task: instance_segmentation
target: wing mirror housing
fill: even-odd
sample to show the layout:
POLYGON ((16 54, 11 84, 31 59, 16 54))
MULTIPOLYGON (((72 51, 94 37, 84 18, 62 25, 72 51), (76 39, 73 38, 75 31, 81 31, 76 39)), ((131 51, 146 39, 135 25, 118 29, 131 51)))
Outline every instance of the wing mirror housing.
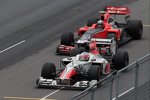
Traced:
POLYGON ((69 60, 72 60, 72 58, 70 57, 66 58, 69 60))
POLYGON ((92 58, 91 61, 96 61, 96 58, 92 58))

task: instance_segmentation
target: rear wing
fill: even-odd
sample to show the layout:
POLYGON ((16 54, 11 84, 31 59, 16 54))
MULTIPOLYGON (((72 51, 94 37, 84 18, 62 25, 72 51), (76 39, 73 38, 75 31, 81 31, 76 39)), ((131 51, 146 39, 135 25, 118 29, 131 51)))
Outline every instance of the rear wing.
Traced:
POLYGON ((86 45, 92 42, 96 42, 96 44, 98 47, 102 45, 113 45, 115 42, 114 38, 108 39, 104 39, 96 38, 92 38, 89 40, 79 40, 75 43, 78 44, 85 44, 86 45))
POLYGON ((96 38, 92 38, 91 41, 96 41, 97 43, 97 45, 111 45, 114 41, 113 37, 112 39, 102 39, 96 38))
MULTIPOLYGON (((124 15, 125 15, 129 16, 130 14, 130 9, 128 7, 124 7, 114 6, 106 6, 105 11, 105 12, 109 12, 107 13, 111 14, 124 15)), ((104 13, 104 11, 100 11, 100 13, 104 13)))
POLYGON ((111 14, 115 14, 126 15, 130 15, 130 11, 128 7, 117 7, 111 6, 107 6, 106 9, 107 12, 111 14))

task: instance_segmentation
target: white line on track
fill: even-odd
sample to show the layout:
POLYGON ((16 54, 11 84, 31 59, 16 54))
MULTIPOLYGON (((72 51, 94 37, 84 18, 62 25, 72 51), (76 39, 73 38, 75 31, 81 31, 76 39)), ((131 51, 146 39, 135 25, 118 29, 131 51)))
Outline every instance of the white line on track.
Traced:
POLYGON ((62 89, 65 87, 63 87, 47 95, 40 99, 41 100, 46 100, 46 98, 58 92, 62 89))
MULTIPOLYGON (((119 95, 118 97, 120 97, 124 95, 134 89, 134 87, 131 88, 124 92, 119 95)), ((111 99, 113 100, 117 99, 115 98, 111 99)))
POLYGON ((0 50, 0 54, 8 50, 21 44, 25 42, 27 40, 24 40, 20 42, 9 47, 1 51, 0 50))
MULTIPOLYGON (((34 98, 22 97, 10 97, 6 96, 2 98, 5 98, 3 99, 16 100, 40 100, 40 98, 34 98)), ((57 100, 55 99, 45 99, 48 100, 57 100)))
POLYGON ((150 27, 150 25, 142 25, 145 27, 150 27))

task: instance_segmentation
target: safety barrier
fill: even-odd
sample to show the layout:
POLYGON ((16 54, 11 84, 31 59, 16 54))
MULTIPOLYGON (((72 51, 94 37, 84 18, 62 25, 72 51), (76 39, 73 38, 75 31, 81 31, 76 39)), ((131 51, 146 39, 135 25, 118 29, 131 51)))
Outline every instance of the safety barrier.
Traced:
POLYGON ((126 67, 116 72, 112 73, 106 77, 102 79, 96 84, 90 87, 79 93, 71 98, 71 100, 150 100, 150 54, 149 54, 132 63, 126 67), (126 82, 127 81, 129 82, 126 82))

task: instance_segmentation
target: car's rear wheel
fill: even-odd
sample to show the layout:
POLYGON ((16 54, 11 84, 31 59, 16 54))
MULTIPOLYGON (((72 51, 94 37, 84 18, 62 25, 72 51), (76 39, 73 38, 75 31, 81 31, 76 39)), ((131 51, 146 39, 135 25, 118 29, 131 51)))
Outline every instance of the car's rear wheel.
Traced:
POLYGON ((65 32, 67 33, 63 33, 61 36, 61 45, 72 46, 74 43, 74 36, 72 32, 65 32))
POLYGON ((127 66, 128 66, 129 62, 129 57, 128 52, 124 51, 117 51, 117 52, 113 60, 114 64, 115 67, 113 67, 117 70, 119 70, 127 66))
POLYGON ((87 25, 89 27, 93 26, 92 25, 97 23, 99 19, 100 18, 92 18, 88 20, 87 25))
POLYGON ((45 63, 42 68, 41 75, 41 77, 48 79, 54 79, 56 75, 56 68, 54 64, 52 63, 45 63))
POLYGON ((128 22, 128 32, 131 37, 133 37, 133 39, 141 39, 142 38, 143 30, 143 25, 141 20, 131 20, 129 21, 128 22))

